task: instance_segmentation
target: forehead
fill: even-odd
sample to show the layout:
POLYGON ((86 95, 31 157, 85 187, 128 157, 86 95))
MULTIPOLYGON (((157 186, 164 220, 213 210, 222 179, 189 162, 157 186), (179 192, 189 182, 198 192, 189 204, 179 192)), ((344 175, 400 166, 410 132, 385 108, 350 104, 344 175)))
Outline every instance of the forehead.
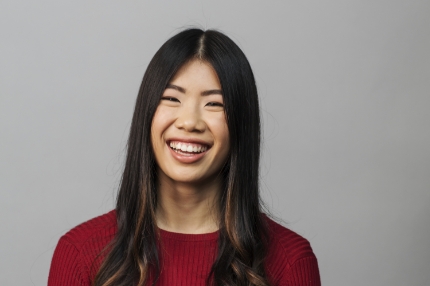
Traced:
POLYGON ((185 85, 184 88, 190 87, 201 88, 220 88, 221 86, 217 74, 213 68, 208 62, 197 59, 193 59, 193 60, 186 62, 177 72, 170 81, 170 83, 180 85, 180 86, 185 85))

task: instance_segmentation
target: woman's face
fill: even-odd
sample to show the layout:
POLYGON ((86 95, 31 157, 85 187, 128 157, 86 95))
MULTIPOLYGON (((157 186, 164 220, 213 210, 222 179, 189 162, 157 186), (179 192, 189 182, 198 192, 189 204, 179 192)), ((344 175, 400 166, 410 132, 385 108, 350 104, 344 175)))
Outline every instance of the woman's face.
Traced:
POLYGON ((158 176, 160 180, 168 180, 185 183, 203 183, 221 178, 218 175, 227 159, 229 151, 229 136, 223 104, 221 86, 216 73, 210 64, 199 60, 192 60, 181 67, 169 83, 162 96, 158 107, 153 118, 151 130, 151 140, 153 149, 158 167, 158 176))

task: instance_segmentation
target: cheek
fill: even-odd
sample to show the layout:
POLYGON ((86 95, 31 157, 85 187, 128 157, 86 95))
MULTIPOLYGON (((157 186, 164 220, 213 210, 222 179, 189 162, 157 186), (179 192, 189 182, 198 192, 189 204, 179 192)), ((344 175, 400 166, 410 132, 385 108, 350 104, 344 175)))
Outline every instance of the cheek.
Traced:
POLYGON ((229 132, 228 128, 227 123, 224 116, 220 117, 215 120, 212 120, 211 124, 211 128, 215 138, 221 146, 220 147, 228 153, 229 149, 229 132))
POLYGON ((166 127, 165 120, 162 110, 158 107, 154 115, 151 126, 151 140, 152 148, 155 150, 160 147, 162 135, 166 127))
POLYGON ((164 108, 160 106, 159 106, 156 111, 152 120, 151 129, 151 136, 154 137, 161 136, 164 131, 169 127, 171 119, 171 111, 170 113, 164 108))

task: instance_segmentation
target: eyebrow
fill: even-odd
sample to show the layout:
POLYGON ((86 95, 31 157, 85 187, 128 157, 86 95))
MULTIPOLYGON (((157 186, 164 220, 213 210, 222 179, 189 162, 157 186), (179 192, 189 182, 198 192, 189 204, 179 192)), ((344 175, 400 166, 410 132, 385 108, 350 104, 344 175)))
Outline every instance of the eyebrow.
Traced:
MULTIPOLYGON (((222 91, 217 89, 212 89, 214 90, 208 90, 201 92, 202 97, 203 96, 206 96, 216 94, 222 95, 222 91)), ((178 91, 182 93, 186 93, 186 89, 185 89, 182 87, 175 85, 169 83, 168 85, 167 83, 166 89, 173 89, 178 91)))
POLYGON ((185 89, 179 86, 171 84, 167 84, 166 89, 173 89, 178 91, 182 93, 185 93, 186 91, 185 89))

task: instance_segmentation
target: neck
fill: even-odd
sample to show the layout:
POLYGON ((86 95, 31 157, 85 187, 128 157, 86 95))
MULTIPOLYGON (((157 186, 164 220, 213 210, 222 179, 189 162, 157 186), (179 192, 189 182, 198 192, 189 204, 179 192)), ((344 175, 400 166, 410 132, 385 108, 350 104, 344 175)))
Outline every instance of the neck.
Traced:
POLYGON ((158 203, 156 213, 158 227, 164 230, 180 233, 197 234, 214 232, 218 230, 218 223, 219 219, 217 202, 218 196, 221 190, 221 181, 217 180, 200 184, 194 184, 178 182, 174 182, 164 178, 160 178, 158 185, 158 203))

